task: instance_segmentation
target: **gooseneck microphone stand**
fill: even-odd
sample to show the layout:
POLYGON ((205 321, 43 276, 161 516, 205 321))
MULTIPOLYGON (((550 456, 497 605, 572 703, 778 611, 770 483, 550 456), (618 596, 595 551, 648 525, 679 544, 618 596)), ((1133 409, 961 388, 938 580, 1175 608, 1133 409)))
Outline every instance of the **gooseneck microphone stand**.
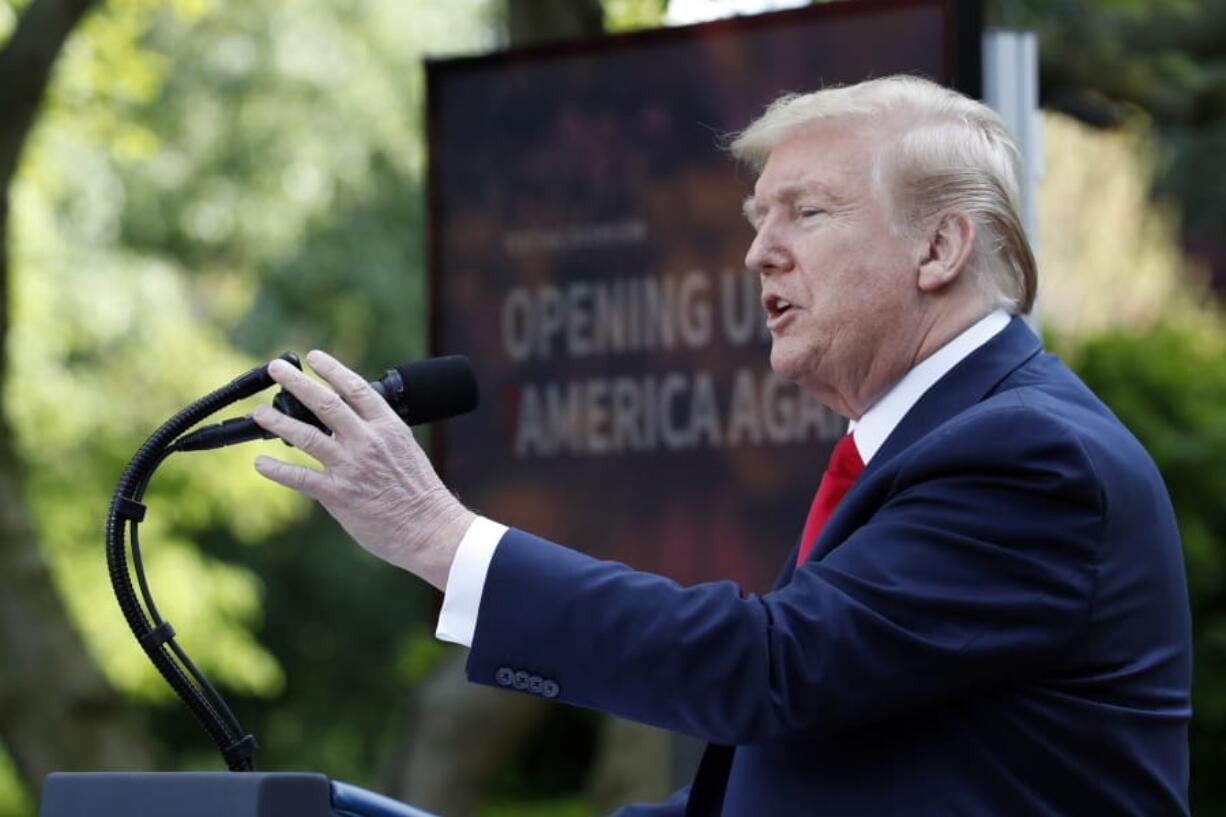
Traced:
MULTIPOLYGON (((214 412, 275 385, 263 364, 198 400, 169 419, 148 438, 122 472, 109 507, 106 526, 106 551, 110 579, 125 619, 148 657, 213 740, 230 772, 54 772, 44 780, 40 817, 127 817, 135 813, 169 817, 434 817, 403 803, 316 773, 291 772, 261 773, 254 772, 255 737, 246 733, 221 695, 179 645, 172 625, 161 617, 151 595, 142 562, 138 528, 148 511, 142 499, 156 469, 174 452, 212 449, 253 439, 274 437, 245 417, 188 431, 214 412), (139 599, 130 574, 136 575, 139 599)), ((477 405, 476 381, 467 359, 456 356, 404 364, 373 385, 407 424, 433 421, 468 411, 477 405)), ((273 399, 273 407, 293 417, 331 432, 292 395, 283 390, 273 399)), ((301 370, 297 356, 288 352, 280 357, 301 370)))
MULTIPOLYGON (((177 440, 190 428, 220 410, 274 385, 265 365, 261 365, 189 405, 169 419, 148 438, 122 472, 109 507, 106 526, 106 550, 109 575, 119 606, 132 632, 154 665, 213 740, 230 771, 251 771, 257 743, 252 735, 246 734, 221 695, 177 643, 172 625, 160 616, 149 589, 141 557, 138 528, 147 511, 142 499, 155 470, 173 453, 180 450, 177 440), (125 525, 129 526, 133 571, 136 575, 144 608, 138 600, 129 573, 125 545, 125 525)), ((292 352, 280 356, 300 369, 302 364, 292 352)))

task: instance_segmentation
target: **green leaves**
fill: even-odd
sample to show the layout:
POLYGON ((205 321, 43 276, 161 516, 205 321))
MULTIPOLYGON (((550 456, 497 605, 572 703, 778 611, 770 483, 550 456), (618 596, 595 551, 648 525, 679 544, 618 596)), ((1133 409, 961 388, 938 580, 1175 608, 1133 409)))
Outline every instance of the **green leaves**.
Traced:
MULTIPOLYGON (((216 768, 217 758, 135 644, 110 595, 102 546, 102 521, 118 473, 148 433, 180 407, 275 353, 325 347, 373 375, 424 350, 421 178, 424 156, 422 52, 493 44, 490 4, 477 0, 441 4, 415 0, 236 3, 219 0, 112 0, 96 10, 66 49, 13 191, 13 302, 7 406, 27 468, 28 495, 45 551, 73 618, 113 684, 151 706, 157 735, 173 748, 173 766, 216 768)), ((279 441, 171 457, 152 482, 142 540, 153 595, 190 655, 231 697, 235 711, 265 746, 264 762, 283 768, 319 768, 344 779, 369 781, 400 730, 397 701, 413 680, 398 673, 398 644, 409 643, 434 614, 427 589, 360 554, 331 520, 302 499, 258 477, 250 463, 261 448, 294 457, 279 441)), ((12 0, 0 0, 0 37, 12 0)), ((424 652, 411 662, 422 673, 431 665, 424 652)), ((254 400, 217 418, 243 414, 254 400)))
POLYGON ((1140 332, 1113 331, 1087 341, 1070 356, 1071 365, 1137 436, 1156 461, 1172 497, 1183 544, 1193 613, 1194 655, 1193 721, 1191 735, 1193 750, 1193 803, 1202 808, 1222 803, 1226 794, 1215 771, 1222 741, 1226 736, 1226 503, 1226 413, 1226 327, 1219 321, 1199 324, 1171 322, 1140 332))
MULTIPOLYGON (((218 0, 112 0, 89 17, 65 52, 13 191, 13 303, 7 407, 28 472, 28 494, 46 552, 69 606, 93 653, 115 685, 144 699, 166 701, 170 693, 135 644, 110 597, 100 530, 111 490, 123 466, 147 434, 177 409, 274 353, 323 345, 378 371, 423 349, 422 308, 420 169, 421 49, 489 37, 479 2, 443 11, 426 2, 224 4, 218 0)), ((149 517, 142 527, 146 564, 155 598, 194 659, 220 684, 252 697, 276 696, 285 688, 283 660, 258 639, 268 587, 244 553, 307 517, 308 503, 259 477, 250 466, 259 445, 172 457, 157 474, 148 495, 149 517)), ((335 528, 316 526, 310 533, 346 547, 335 528)), ((15 18, 11 0, 0 6, 0 26, 15 18)), ((294 663, 294 643, 274 647, 294 663)), ((388 672, 389 697, 397 674, 388 672)))
POLYGON ((1226 6, 1217 0, 999 0, 988 4, 990 20, 996 24, 1031 29, 1039 32, 1043 107, 1067 112, 1093 125, 1115 127, 1139 114, 1153 123, 1165 161, 1153 189, 1164 199, 1178 203, 1184 215, 1182 237, 1188 245, 1215 259, 1222 277, 1222 236, 1226 223, 1226 186, 1213 174, 1206 176, 1204 169, 1216 164, 1226 138, 1226 6))

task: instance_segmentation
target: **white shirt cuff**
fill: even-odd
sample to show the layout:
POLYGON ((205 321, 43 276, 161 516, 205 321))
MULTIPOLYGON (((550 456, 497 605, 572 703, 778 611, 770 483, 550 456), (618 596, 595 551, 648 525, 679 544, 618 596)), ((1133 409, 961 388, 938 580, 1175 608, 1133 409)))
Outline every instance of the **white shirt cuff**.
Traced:
POLYGON ((448 576, 442 608, 435 634, 438 639, 471 647, 474 636, 481 599, 488 570, 498 543, 509 528, 479 515, 472 523, 459 544, 448 576))

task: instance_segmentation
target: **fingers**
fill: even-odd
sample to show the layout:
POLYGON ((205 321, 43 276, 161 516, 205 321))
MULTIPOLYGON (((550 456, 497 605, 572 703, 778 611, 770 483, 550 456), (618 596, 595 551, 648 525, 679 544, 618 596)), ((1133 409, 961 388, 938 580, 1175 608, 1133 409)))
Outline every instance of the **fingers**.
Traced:
POLYGON ((350 407, 363 419, 372 420, 389 410, 386 401, 376 393, 366 379, 342 364, 328 353, 313 349, 307 356, 308 363, 325 381, 329 383, 350 407))
POLYGON ((334 432, 341 435, 354 433, 362 425, 362 421, 337 393, 326 388, 284 361, 279 359, 269 362, 268 371, 270 377, 297 398, 334 432))
POLYGON ((299 421, 267 406, 258 406, 250 416, 261 427, 275 434, 283 440, 313 457, 326 467, 333 467, 343 460, 343 450, 340 444, 313 426, 299 421))
POLYGON ((322 500, 327 493, 330 483, 326 474, 301 466, 289 464, 264 455, 256 457, 255 468, 260 474, 274 482, 302 493, 316 500, 322 500))

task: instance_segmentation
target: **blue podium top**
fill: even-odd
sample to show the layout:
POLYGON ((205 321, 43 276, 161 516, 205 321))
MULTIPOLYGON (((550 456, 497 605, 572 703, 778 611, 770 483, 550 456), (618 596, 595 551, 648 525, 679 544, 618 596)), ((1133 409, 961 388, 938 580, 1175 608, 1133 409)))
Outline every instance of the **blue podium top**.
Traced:
POLYGON ((390 798, 313 773, 204 772, 171 772, 163 773, 52 773, 44 781, 39 817, 129 817, 134 814, 147 814, 162 817, 351 817, 436 817, 390 798))
POLYGON ((333 809, 336 817, 434 817, 436 816, 385 796, 339 781, 331 781, 333 809))

